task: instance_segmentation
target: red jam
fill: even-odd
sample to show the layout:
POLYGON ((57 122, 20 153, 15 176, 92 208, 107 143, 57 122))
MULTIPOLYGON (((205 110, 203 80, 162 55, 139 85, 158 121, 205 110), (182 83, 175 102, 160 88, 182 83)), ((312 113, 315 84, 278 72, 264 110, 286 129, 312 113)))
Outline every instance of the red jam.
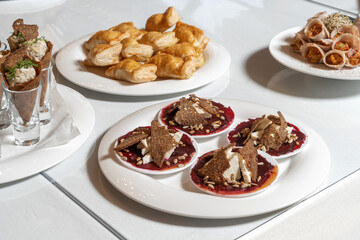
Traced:
MULTIPOLYGON (((299 128, 294 125, 290 123, 286 123, 289 127, 293 127, 292 134, 296 134, 297 138, 297 140, 292 142, 293 143, 283 143, 278 150, 273 149, 269 149, 268 154, 272 156, 280 156, 294 151, 302 146, 306 139, 306 135, 299 130, 299 128)), ((257 119, 249 119, 249 120, 241 123, 236 126, 234 130, 230 131, 228 134, 228 139, 230 143, 236 142, 236 146, 244 146, 243 142, 247 138, 245 137, 239 136, 242 130, 246 128, 251 128, 252 123, 257 119), (235 135, 237 137, 232 137, 235 135)))
POLYGON ((212 118, 206 119, 209 123, 205 125, 203 129, 195 130, 191 133, 191 129, 187 128, 182 128, 182 126, 177 123, 174 119, 176 111, 168 112, 172 107, 174 103, 170 104, 164 108, 163 108, 161 112, 160 117, 162 123, 168 126, 168 128, 181 130, 193 136, 202 136, 211 135, 222 131, 229 127, 232 123, 234 119, 234 113, 230 107, 226 107, 219 103, 211 101, 214 106, 218 107, 218 110, 224 112, 219 114, 221 116, 212 115, 212 118), (211 124, 216 121, 222 121, 219 127, 215 129, 211 124), (175 125, 171 125, 168 121, 172 121, 175 125))
POLYGON ((270 163, 263 157, 259 155, 257 159, 260 164, 262 163, 262 165, 258 165, 258 176, 261 176, 260 181, 257 182, 257 185, 252 185, 246 188, 232 187, 230 183, 226 186, 222 184, 217 184, 213 185, 214 189, 210 188, 207 184, 204 183, 203 178, 198 175, 198 170, 206 164, 212 158, 211 153, 214 151, 211 151, 199 157, 198 161, 191 171, 191 178, 194 183, 200 188, 209 191, 222 195, 236 195, 255 192, 260 190, 268 186, 275 180, 278 173, 278 167, 274 166, 270 163))
MULTIPOLYGON (((120 156, 126 157, 127 161, 125 161, 131 163, 135 167, 149 170, 160 171, 176 168, 181 164, 185 165, 189 163, 195 153, 195 149, 189 136, 183 134, 180 141, 184 144, 179 144, 170 157, 164 161, 163 166, 159 167, 152 161, 146 164, 137 165, 138 160, 136 159, 142 158, 141 149, 137 149, 137 143, 123 150, 114 152, 120 156), (178 158, 186 153, 188 155, 183 160, 178 158), (169 165, 164 164, 167 160, 171 164, 169 165), (178 162, 174 163, 174 161, 176 158, 178 162)), ((118 141, 125 138, 134 132, 132 131, 119 138, 118 141)), ((150 128, 149 126, 144 128, 150 128)))

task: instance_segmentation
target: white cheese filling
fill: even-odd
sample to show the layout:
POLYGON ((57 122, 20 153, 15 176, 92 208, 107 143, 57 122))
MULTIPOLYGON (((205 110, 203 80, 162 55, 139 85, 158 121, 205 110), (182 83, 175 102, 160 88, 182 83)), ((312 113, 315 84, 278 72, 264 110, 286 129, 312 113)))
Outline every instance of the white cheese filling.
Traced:
POLYGON ((261 122, 255 129, 251 134, 251 138, 256 144, 254 145, 257 145, 257 143, 261 138, 263 134, 265 129, 273 122, 267 118, 264 118, 261 122))
POLYGON ((38 39, 36 42, 32 43, 26 48, 26 52, 33 61, 40 62, 46 53, 48 49, 46 42, 42 39, 38 39))
POLYGON ((232 148, 229 148, 225 150, 226 157, 229 161, 230 167, 223 173, 223 177, 226 179, 232 180, 231 175, 235 176, 233 180, 238 180, 241 178, 240 167, 240 160, 242 160, 242 156, 236 152, 232 152, 232 148))
POLYGON ((36 71, 35 71, 34 67, 25 68, 23 67, 15 70, 15 77, 14 81, 12 85, 25 83, 30 81, 30 80, 34 79, 36 75, 36 71))
POLYGON ((206 113, 203 108, 202 108, 198 105, 199 104, 195 102, 195 103, 192 104, 192 105, 199 114, 203 114, 206 113))

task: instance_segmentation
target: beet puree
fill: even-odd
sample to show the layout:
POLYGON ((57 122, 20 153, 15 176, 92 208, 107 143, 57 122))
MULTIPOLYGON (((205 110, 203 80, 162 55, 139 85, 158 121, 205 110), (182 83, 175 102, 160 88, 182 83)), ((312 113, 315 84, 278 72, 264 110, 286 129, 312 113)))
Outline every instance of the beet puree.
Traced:
MULTIPOLYGON (((294 125, 290 123, 286 123, 289 127, 293 127, 292 134, 297 134, 295 135, 299 138, 297 140, 292 142, 293 143, 283 143, 278 150, 273 149, 269 149, 268 154, 272 156, 280 156, 294 151, 302 146, 306 139, 306 135, 300 131, 300 129, 294 125)), ((247 138, 245 137, 239 136, 242 130, 246 128, 251 128, 252 123, 257 119, 249 119, 249 120, 241 123, 236 126, 234 130, 230 131, 228 134, 228 139, 230 143, 236 142, 236 146, 244 146, 243 142, 247 138), (237 134, 237 137, 232 137, 237 134)))
POLYGON ((212 115, 213 116, 209 119, 205 119, 209 122, 205 125, 203 129, 195 130, 195 132, 191 134, 189 128, 185 129, 174 120, 175 115, 177 111, 172 111, 170 114, 169 111, 172 107, 174 103, 169 104, 169 105, 162 109, 160 115, 160 119, 163 124, 167 125, 169 129, 178 129, 187 133, 190 135, 195 136, 202 136, 211 135, 220 132, 224 130, 231 125, 234 119, 234 113, 230 107, 226 107, 219 103, 212 101, 211 102, 214 106, 218 107, 219 110, 224 112, 225 113, 220 113, 220 116, 212 115), (218 128, 214 129, 211 123, 220 120, 221 124, 218 128), (172 125, 168 122, 171 121, 176 125, 172 125), (225 119, 221 119, 221 116, 225 117, 223 118, 225 119), (208 128, 209 132, 207 133, 206 131, 208 128))
POLYGON ((254 192, 258 191, 270 185, 275 179, 278 173, 278 167, 271 164, 265 158, 258 154, 258 162, 264 165, 258 165, 258 176, 261 176, 261 178, 257 185, 252 185, 248 187, 244 188, 235 188, 230 185, 226 186, 221 184, 215 184, 213 189, 209 187, 204 183, 203 178, 198 175, 198 170, 208 162, 212 158, 211 154, 215 151, 211 151, 201 156, 191 171, 191 179, 199 188, 219 194, 228 195, 236 195, 254 192))
MULTIPOLYGON (((114 151, 119 155, 118 153, 121 152, 123 156, 127 158, 127 162, 131 163, 134 167, 150 170, 160 171, 167 170, 174 168, 177 168, 179 164, 185 165, 189 163, 195 153, 195 149, 189 136, 183 134, 180 141, 186 146, 182 146, 180 143, 177 147, 169 158, 170 159, 166 159, 161 167, 158 167, 153 161, 149 163, 145 164, 137 165, 138 157, 142 158, 141 149, 137 149, 137 143, 123 150, 119 151, 114 151), (189 155, 184 159, 179 159, 177 158, 185 153, 189 155), (168 166, 164 163, 168 161, 172 164, 168 166), (177 163, 173 163, 174 159, 178 159, 177 163)), ((127 137, 128 135, 132 134, 133 130, 125 135, 119 138, 118 141, 122 139, 127 137)), ((149 126, 144 128, 150 128, 149 126)), ((126 160, 121 160, 124 161, 126 160)))

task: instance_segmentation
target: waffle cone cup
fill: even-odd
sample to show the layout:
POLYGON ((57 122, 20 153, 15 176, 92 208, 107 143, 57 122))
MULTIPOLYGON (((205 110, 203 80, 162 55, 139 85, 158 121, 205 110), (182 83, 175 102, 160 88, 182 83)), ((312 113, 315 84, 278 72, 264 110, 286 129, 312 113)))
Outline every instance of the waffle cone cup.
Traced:
MULTIPOLYGON (((32 91, 34 92, 29 92, 26 94, 17 94, 11 95, 11 97, 10 101, 12 101, 16 108, 18 112, 20 117, 22 118, 24 123, 25 123, 29 122, 33 113, 36 104, 37 96, 37 91, 32 91)), ((29 82, 21 84, 17 84, 14 86, 10 86, 8 82, 5 79, 5 84, 9 90, 16 91, 26 91, 31 90, 38 87, 40 83, 41 80, 40 75, 42 67, 40 62, 36 68, 35 67, 36 73, 36 75, 34 79, 29 82)), ((5 76, 3 71, 2 73, 4 77, 5 76)))
MULTIPOLYGON (((43 106, 45 101, 46 93, 48 85, 49 74, 51 74, 51 72, 47 71, 43 71, 45 72, 41 72, 41 79, 43 79, 40 100, 40 106, 43 106)), ((50 65, 52 53, 53 45, 49 40, 47 43, 48 50, 47 52, 41 60, 40 62, 41 70, 49 67, 50 65)))

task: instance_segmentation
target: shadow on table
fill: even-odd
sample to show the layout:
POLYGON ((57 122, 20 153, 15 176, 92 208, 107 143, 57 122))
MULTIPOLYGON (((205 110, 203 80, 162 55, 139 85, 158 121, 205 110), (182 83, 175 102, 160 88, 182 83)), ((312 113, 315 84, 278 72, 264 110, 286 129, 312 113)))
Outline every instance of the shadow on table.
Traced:
MULTIPOLYGON (((215 219, 200 219, 188 217, 184 217, 166 213, 144 206, 132 200, 120 192, 108 182, 100 170, 97 158, 98 154, 98 148, 101 140, 105 133, 99 138, 99 139, 94 147, 94 150, 87 162, 87 169, 89 177, 93 185, 97 190, 99 194, 109 201, 113 205, 118 208, 129 213, 151 221, 164 223, 174 225, 189 227, 222 227, 249 223, 261 220, 264 220, 264 218, 271 217, 274 213, 265 214, 251 217, 243 218, 219 220, 215 219)), ((98 209, 91 209, 96 213, 98 209)), ((187 205, 191 203, 183 203, 187 205)), ((116 228, 116 226, 112 225, 116 228)))
POLYGON ((301 73, 282 66, 272 57, 268 49, 267 48, 258 51, 251 55, 246 64, 246 71, 250 78, 260 85, 268 89, 279 93, 297 97, 326 99, 327 98, 345 98, 360 95, 360 81, 354 80, 340 80, 317 77, 301 73))

